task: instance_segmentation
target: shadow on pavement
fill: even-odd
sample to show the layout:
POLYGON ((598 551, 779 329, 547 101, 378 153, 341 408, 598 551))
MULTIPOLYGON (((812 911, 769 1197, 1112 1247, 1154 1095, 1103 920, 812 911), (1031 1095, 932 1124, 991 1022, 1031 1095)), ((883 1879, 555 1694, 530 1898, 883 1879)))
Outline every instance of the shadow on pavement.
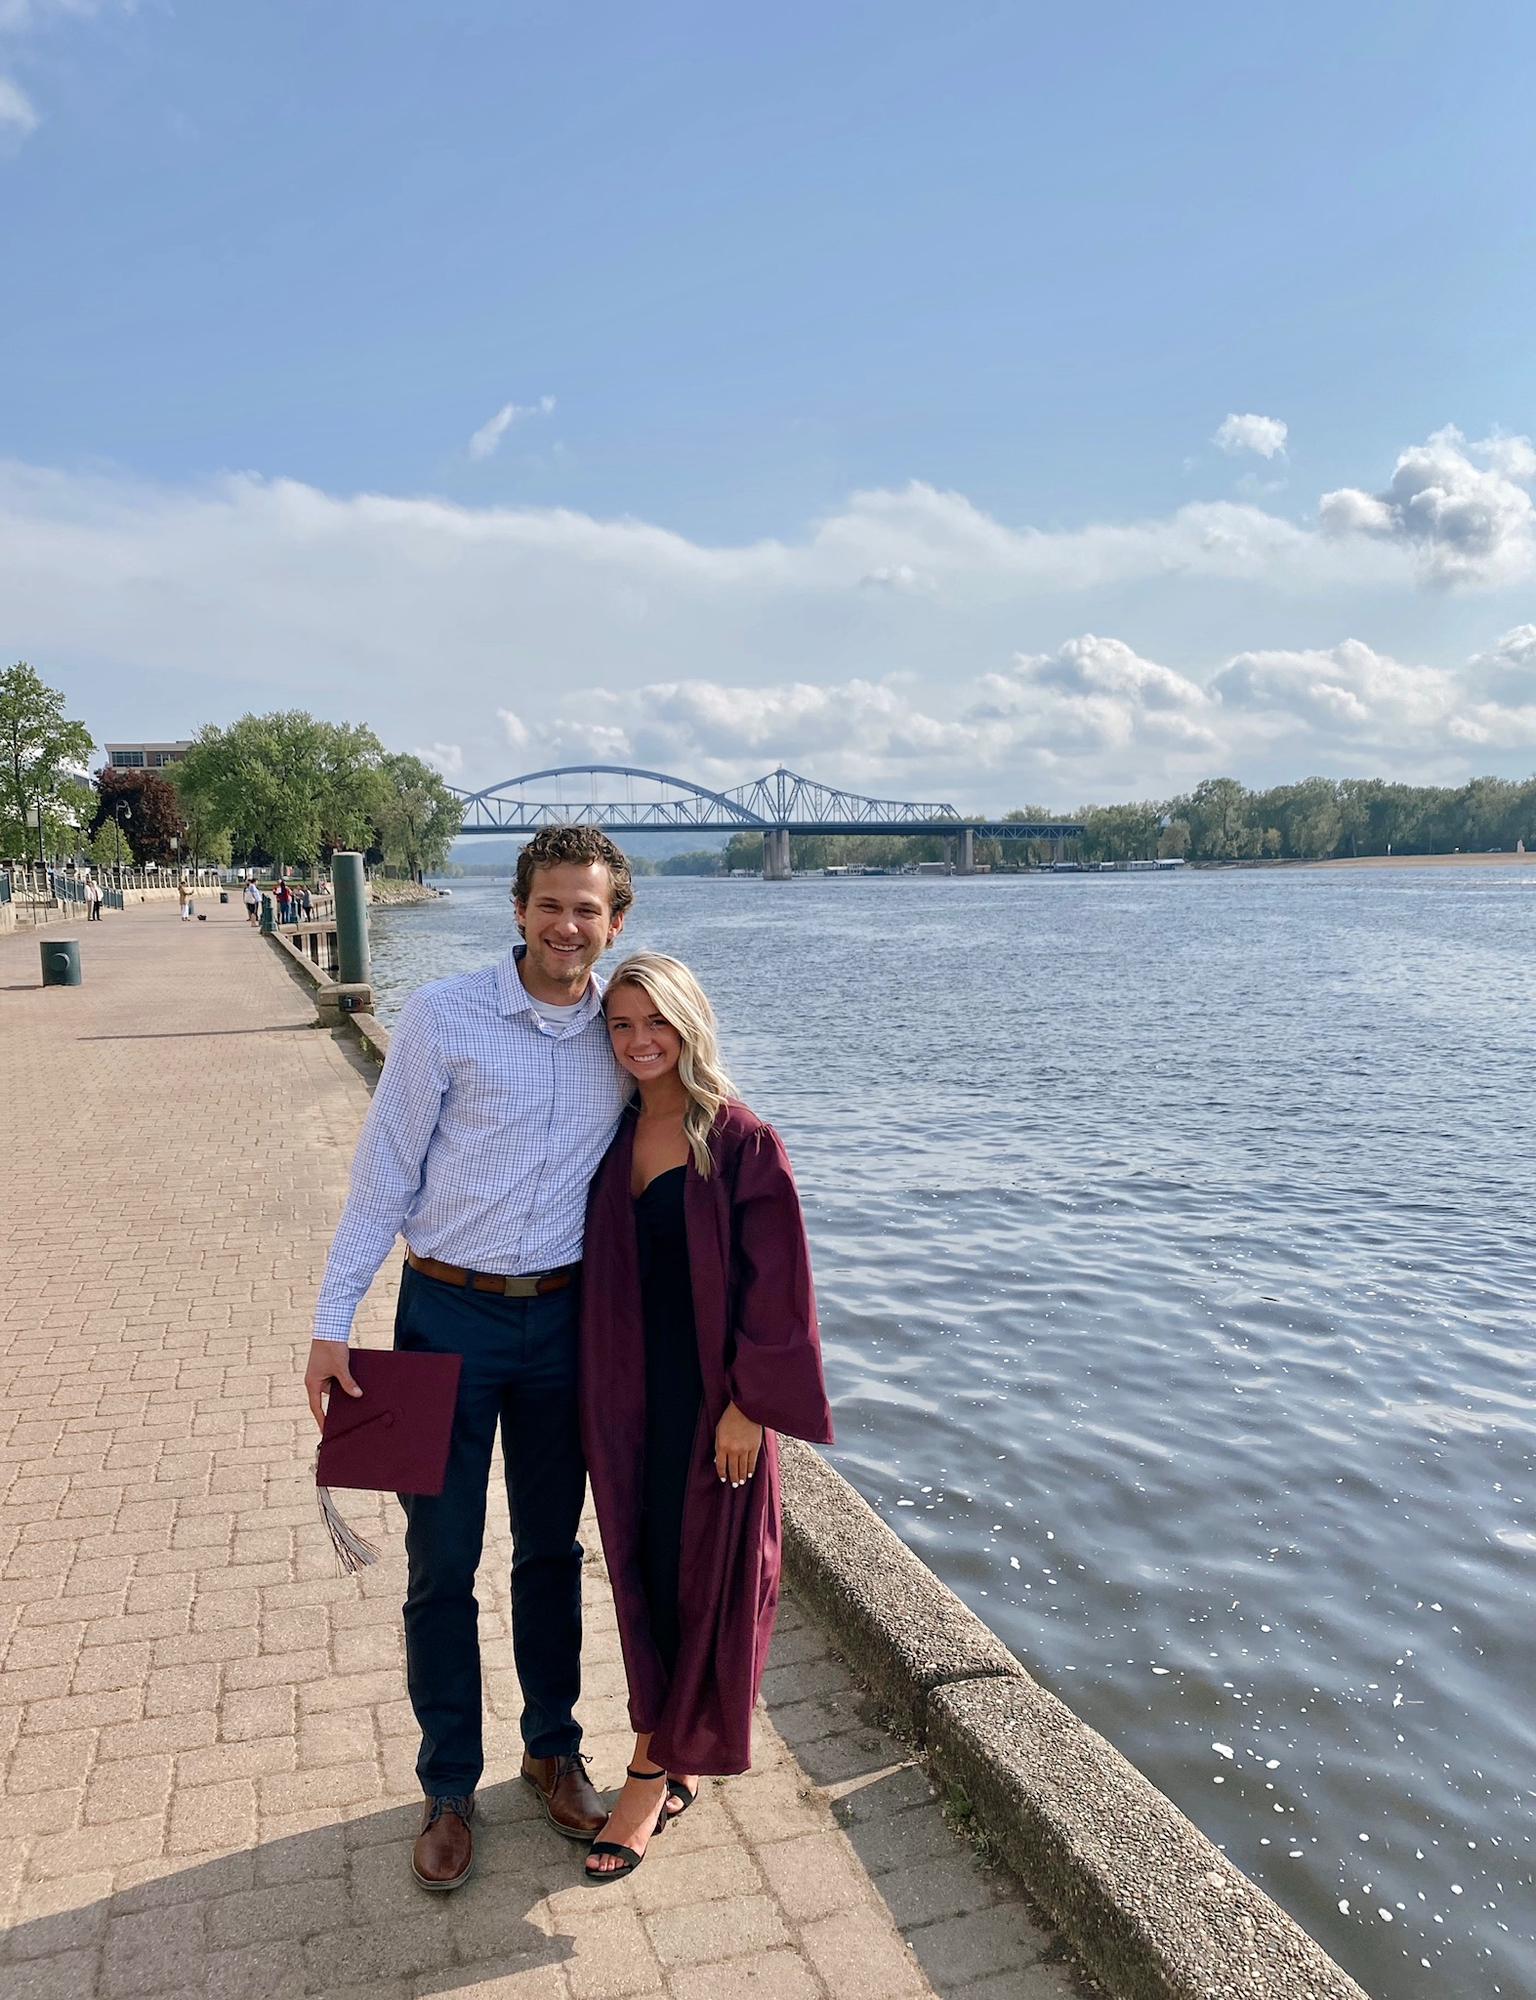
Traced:
MULTIPOLYGON (((450 1994, 468 1985, 559 1966, 573 1955, 574 1943, 546 1913, 542 1925, 529 1915, 548 1896, 579 1883, 580 1851, 546 1827, 528 1790, 515 1781, 485 1788, 479 1793, 475 1875, 453 1895, 433 1896, 413 1883, 407 1857, 421 1815, 415 1803, 340 1823, 331 1823, 181 1869, 168 1857, 153 1878, 104 1898, 16 1924, 0 1945, 0 1984, 8 1993, 69 1996, 187 1993, 258 1995, 324 1994, 376 1986, 393 1993, 403 1981, 420 1993, 450 1994)), ((59 1883, 61 1901, 69 1901, 75 1878, 59 1883)))

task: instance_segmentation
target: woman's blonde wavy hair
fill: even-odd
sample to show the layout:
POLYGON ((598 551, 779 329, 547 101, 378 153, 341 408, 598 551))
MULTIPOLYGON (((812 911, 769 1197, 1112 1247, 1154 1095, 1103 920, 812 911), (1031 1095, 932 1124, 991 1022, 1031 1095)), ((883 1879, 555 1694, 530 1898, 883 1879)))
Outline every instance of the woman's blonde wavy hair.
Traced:
POLYGON ((708 1139, 720 1110, 737 1095, 721 1061, 714 1010, 693 972, 679 960, 658 953, 638 952, 621 962, 608 982, 604 998, 605 1013, 615 993, 627 986, 641 990, 652 1006, 679 1034, 682 1044, 677 1070, 688 1099, 683 1126, 695 1166, 701 1178, 709 1178, 713 1165, 708 1139))

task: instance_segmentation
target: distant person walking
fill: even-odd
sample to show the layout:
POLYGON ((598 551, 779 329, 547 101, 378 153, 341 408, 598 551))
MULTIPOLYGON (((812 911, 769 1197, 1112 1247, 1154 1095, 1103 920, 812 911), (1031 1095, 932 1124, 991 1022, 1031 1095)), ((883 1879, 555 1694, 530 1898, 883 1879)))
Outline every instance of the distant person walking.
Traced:
POLYGON ((300 904, 302 916, 305 922, 312 920, 313 908, 311 893, 309 888, 306 884, 300 892, 300 904))
POLYGON ((249 927, 259 928, 260 916, 261 895, 254 880, 247 880, 244 891, 244 900, 249 927))
POLYGON ((279 880, 277 892, 278 914, 280 924, 286 925, 290 920, 292 908, 292 895, 286 879, 279 880))
POLYGON ((87 921, 101 921, 102 890, 94 877, 87 877, 84 887, 84 895, 87 907, 87 921))
POLYGON ((180 920, 185 922, 193 920, 193 891, 190 879, 183 877, 179 884, 179 902, 180 920))

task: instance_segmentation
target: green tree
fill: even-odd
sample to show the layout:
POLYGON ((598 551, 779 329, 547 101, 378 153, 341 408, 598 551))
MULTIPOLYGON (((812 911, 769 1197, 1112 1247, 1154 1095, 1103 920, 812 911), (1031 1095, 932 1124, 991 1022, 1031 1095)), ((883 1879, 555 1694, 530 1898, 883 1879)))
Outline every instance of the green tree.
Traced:
POLYGON ((132 851, 118 824, 109 819, 95 831, 86 833, 84 854, 98 874, 115 874, 120 866, 125 868, 133 865, 132 851))
POLYGON ((1340 845, 1344 829, 1344 816, 1333 781, 1315 776, 1288 788, 1289 796, 1282 811, 1281 824, 1289 855, 1305 859, 1330 858, 1340 845))
POLYGON ((462 821, 464 804, 423 760, 408 753, 388 753, 380 759, 378 797, 373 815, 377 847, 389 862, 406 868, 414 880, 420 881, 426 871, 436 871, 446 860, 462 821))
MULTIPOLYGON (((1004 864, 1014 867, 1045 866, 1053 859, 1052 842, 1011 838, 996 843, 1004 864)), ((1030 804, 1009 810, 1002 815, 1004 822, 1049 823, 1060 817, 1049 808, 1030 804)))
POLYGON ((694 850, 664 858, 659 864, 658 873, 664 876, 715 876, 721 872, 723 856, 719 850, 694 850))
POLYGON ((1460 844, 1469 849, 1513 847, 1519 831, 1517 824, 1521 790, 1517 783, 1490 777, 1471 780, 1456 796, 1456 805, 1465 835, 1460 844))
POLYGON ((722 869, 726 872, 737 870, 759 871, 763 863, 763 844, 761 835, 749 832, 732 833, 722 856, 722 869))
POLYGON ((1086 825, 1087 832, 1080 838, 1080 858, 1089 862, 1104 860, 1122 862, 1131 859, 1149 859, 1157 854, 1162 809, 1157 803, 1135 803, 1108 807, 1087 807, 1072 816, 1086 825))
POLYGON ((383 747, 367 726, 324 722, 302 711, 282 711, 260 716, 247 714, 227 729, 205 726, 175 773, 184 811, 203 815, 209 828, 229 829, 241 851, 259 849, 279 864, 322 860, 338 848, 366 848, 384 793, 381 771, 383 747))
POLYGON ((78 838, 81 783, 72 767, 85 767, 92 753, 92 737, 84 724, 65 717, 63 695, 48 687, 25 661, 0 672, 0 852, 21 857, 36 856, 38 837, 31 820, 38 805, 43 808, 45 845, 54 851, 62 844, 75 845, 78 838))
POLYGON ((1179 802, 1179 815, 1189 823, 1191 837, 1191 854, 1194 859, 1221 861, 1242 858, 1246 843, 1244 837, 1248 824, 1250 795, 1238 781, 1228 778, 1203 780, 1187 800, 1179 802))

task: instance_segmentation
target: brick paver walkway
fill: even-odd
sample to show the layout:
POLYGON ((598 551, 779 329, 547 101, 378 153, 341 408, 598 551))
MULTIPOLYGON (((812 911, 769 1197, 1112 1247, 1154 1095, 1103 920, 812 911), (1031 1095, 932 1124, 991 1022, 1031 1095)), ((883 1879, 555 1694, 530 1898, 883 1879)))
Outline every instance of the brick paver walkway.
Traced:
MULTIPOLYGON (((361 1062, 313 1021, 312 1003, 233 906, 197 925, 153 906, 81 930, 85 986, 41 991, 35 933, 0 938, 0 1437, 0 1765, 6 1773, 0 1875, 6 1921, 0 1984, 11 2000, 217 1996, 513 1996, 518 2000, 746 1992, 766 2000, 966 1994, 969 2000, 1054 2000, 1081 1991, 1007 1877, 990 1870, 949 1830, 923 1776, 863 1714, 847 1672, 816 1627, 786 1605, 751 1775, 707 1786, 697 1808, 667 1832, 633 1882, 594 1892, 579 1881, 580 1851, 547 1830, 516 1773, 518 1696, 505 1629, 506 1528, 490 1536, 481 1593, 490 1722, 475 1879, 452 1898, 427 1898, 408 1879, 405 1853, 415 1825, 414 1736, 400 1660, 401 1539, 389 1504, 359 1495, 358 1524, 380 1529, 386 1558, 362 1580, 337 1579, 313 1503, 309 1421, 297 1380, 309 1309, 367 1095, 361 1062)), ((598 1556, 589 1564, 585 1723, 599 1784, 616 1782, 629 1747, 611 1606, 598 1556)), ((358 1322, 369 1344, 387 1343, 393 1281, 383 1279, 358 1322)))

